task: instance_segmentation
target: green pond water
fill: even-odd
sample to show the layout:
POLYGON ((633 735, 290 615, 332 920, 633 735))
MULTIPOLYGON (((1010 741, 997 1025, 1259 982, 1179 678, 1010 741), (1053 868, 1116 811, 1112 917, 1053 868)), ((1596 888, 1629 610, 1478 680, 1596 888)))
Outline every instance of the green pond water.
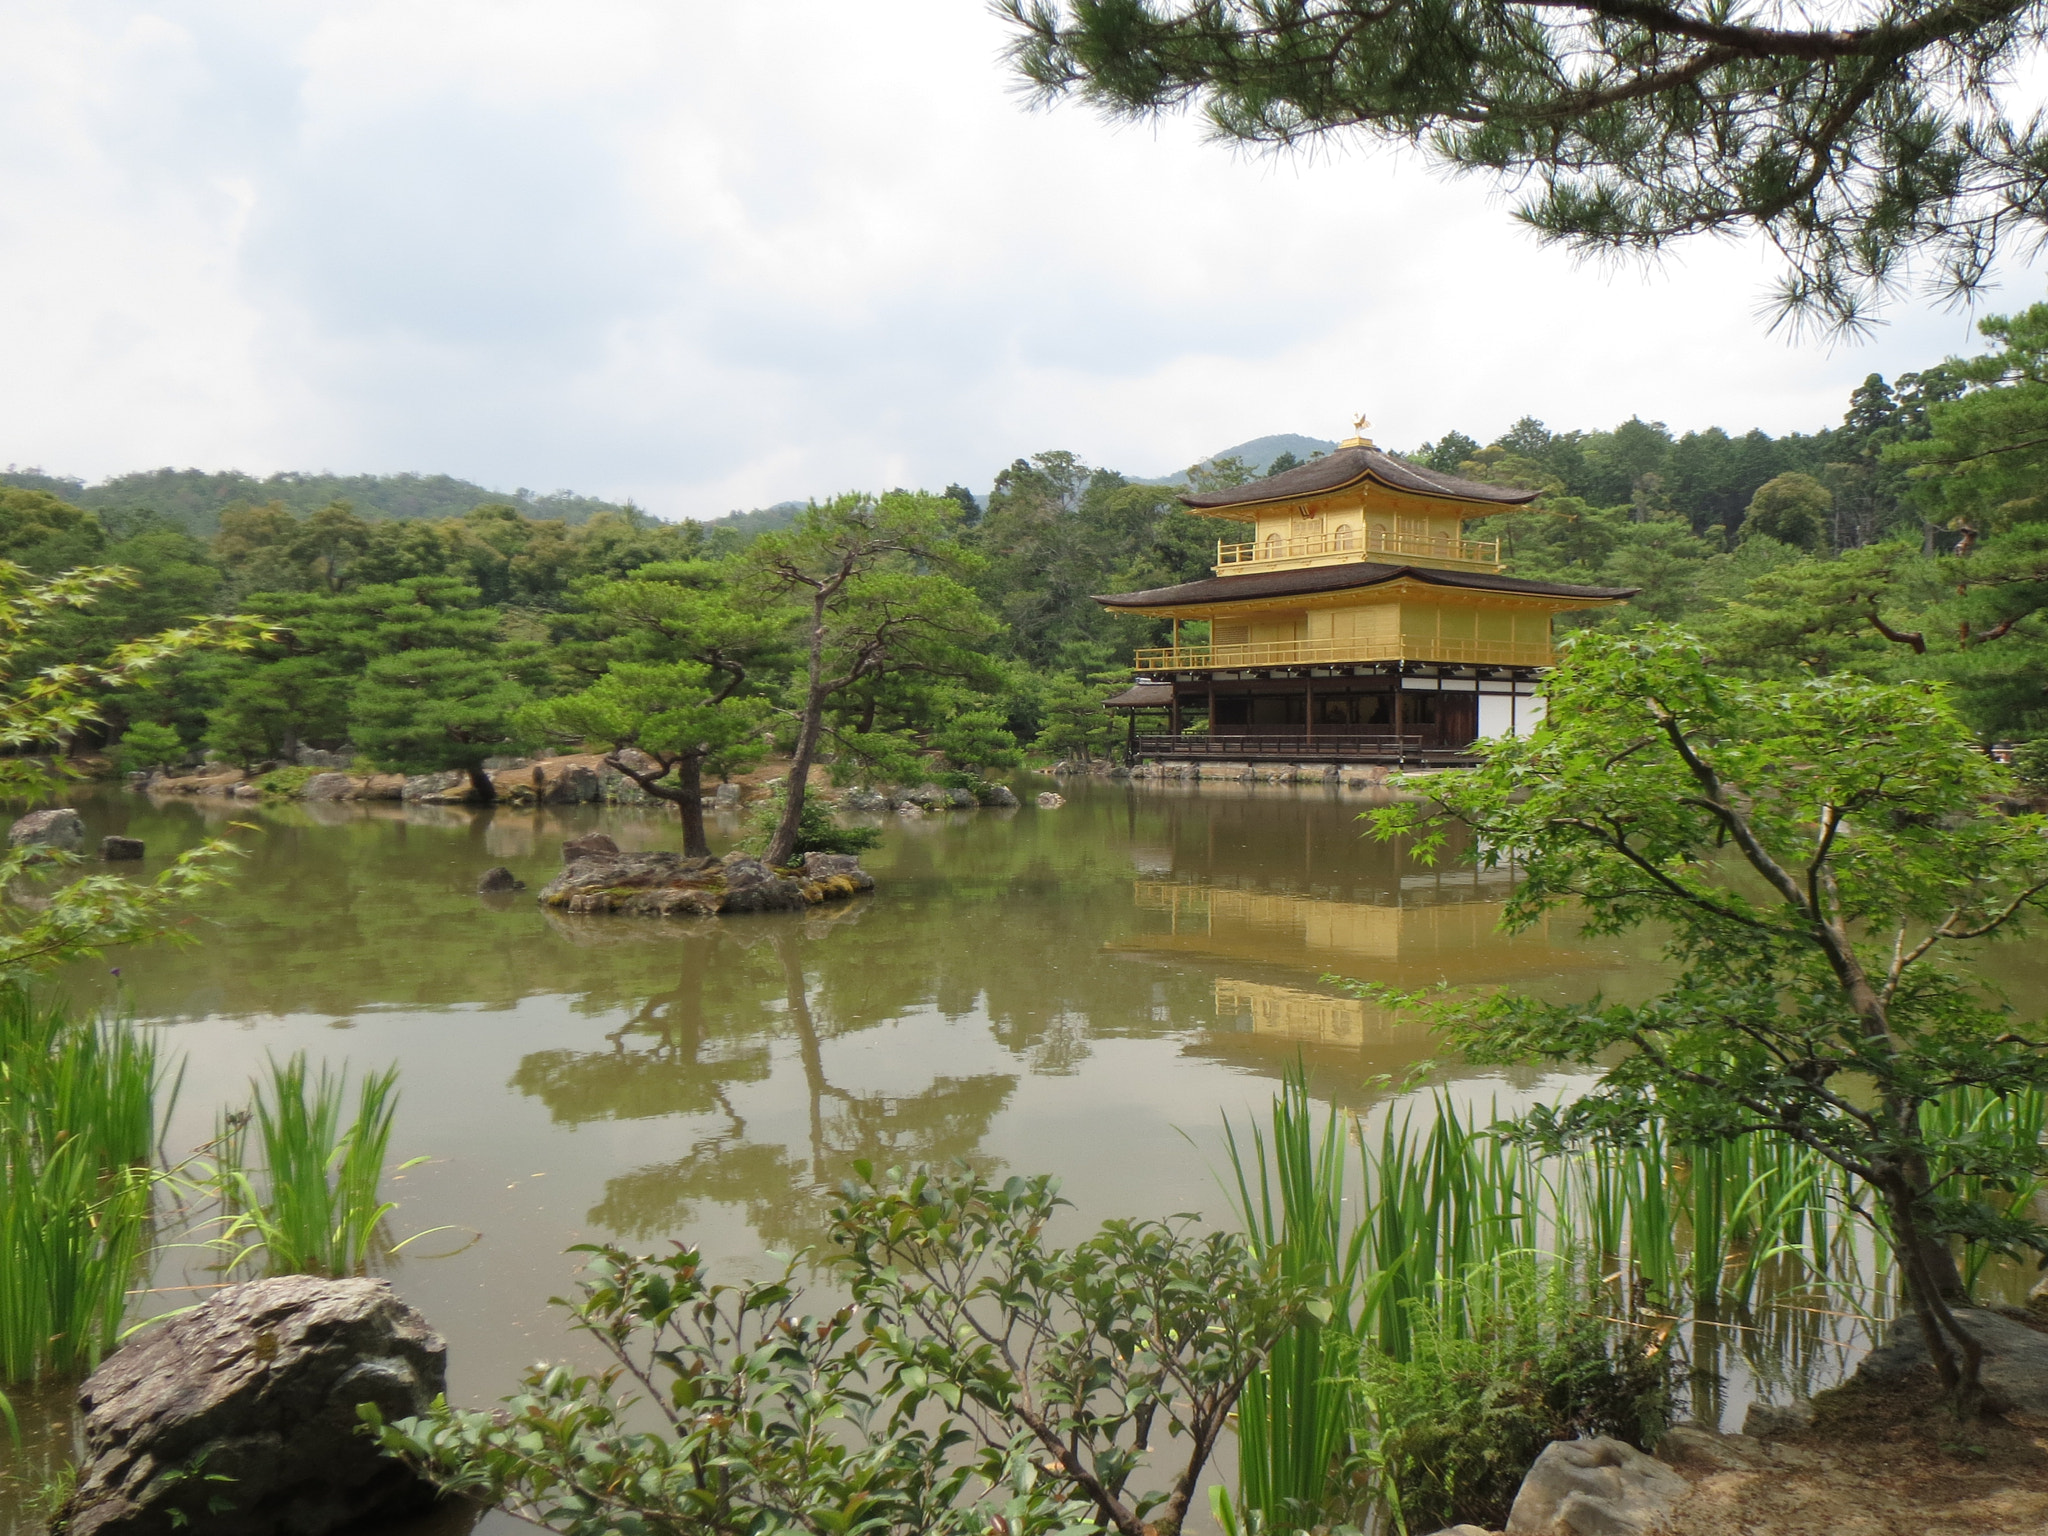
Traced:
MULTIPOLYGON (((1223 1221, 1221 1118, 1262 1114, 1280 1074, 1305 1057, 1320 1097, 1384 1114, 1377 1077, 1432 1054, 1425 1033, 1341 994, 1329 973, 1409 986, 1438 981, 1505 983, 1550 995, 1634 994, 1656 983, 1651 945, 1581 938, 1563 921, 1509 939, 1494 930, 1507 883, 1449 864, 1435 871, 1359 835, 1366 794, 1332 789, 1065 782, 1066 806, 1038 811, 1020 782, 1025 808, 885 820, 873 894, 811 912, 683 921, 545 914, 532 895, 559 867, 562 840, 601 827, 626 847, 678 847, 673 818, 618 808, 515 810, 149 799, 108 787, 77 800, 92 839, 118 832, 146 840, 149 869, 207 835, 231 836, 247 854, 189 920, 190 945, 134 949, 70 971, 63 982, 80 1001, 129 1012, 185 1072, 168 1143, 174 1154, 207 1141, 219 1106, 243 1100, 268 1055, 402 1070, 393 1160, 426 1159, 393 1181, 395 1237, 439 1227, 381 1269, 450 1341, 451 1397, 481 1403, 508 1391, 531 1360, 579 1358, 547 1300, 573 1286, 576 1242, 693 1243, 727 1274, 763 1265, 765 1254, 822 1246, 834 1188, 851 1163, 968 1158, 991 1170, 1055 1173, 1084 1221, 1195 1210, 1223 1221), (508 864, 529 889, 503 898, 475 895, 478 874, 508 864)), ((1461 1099, 1505 1108, 1571 1084, 1542 1074, 1450 1073, 1440 1079, 1461 1099)), ((15 1473, 29 1477, 69 1439, 60 1399, 29 1402, 15 1473)), ((145 1315, 203 1298, 205 1254, 169 1254, 142 1300, 145 1315)), ((1998 973, 2022 1003, 2048 998, 2048 966, 2031 950, 2006 949, 1998 973)), ((32 1529, 10 1492, 0 1483, 0 1532, 32 1529)), ((494 1515, 478 1531, 523 1529, 494 1515)))

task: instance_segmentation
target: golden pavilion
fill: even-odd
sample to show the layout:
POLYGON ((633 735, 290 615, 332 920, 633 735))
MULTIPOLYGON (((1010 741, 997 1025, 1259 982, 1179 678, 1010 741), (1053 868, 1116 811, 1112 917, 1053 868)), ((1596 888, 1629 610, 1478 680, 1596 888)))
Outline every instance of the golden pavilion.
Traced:
POLYGON ((1477 483, 1417 466, 1356 435, 1322 457, 1239 487, 1179 498, 1195 514, 1255 527, 1251 541, 1218 544, 1213 576, 1159 589, 1096 596, 1107 610, 1172 620, 1172 644, 1135 653, 1136 684, 1109 707, 1162 715, 1166 731, 1131 737, 1137 757, 1341 761, 1448 761, 1480 737, 1527 734, 1542 713, 1535 685, 1553 660, 1551 623, 1557 613, 1623 602, 1635 592, 1503 576, 1498 543, 1464 538, 1465 521, 1526 505, 1539 493, 1477 483), (1208 637, 1183 643, 1181 624, 1206 621, 1208 637))

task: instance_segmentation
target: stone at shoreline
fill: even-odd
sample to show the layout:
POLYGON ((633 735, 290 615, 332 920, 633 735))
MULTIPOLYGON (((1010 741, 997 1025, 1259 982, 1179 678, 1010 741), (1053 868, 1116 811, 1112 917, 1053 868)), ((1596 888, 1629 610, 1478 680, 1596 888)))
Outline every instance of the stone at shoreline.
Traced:
POLYGON ((1551 1443, 1539 1456, 1521 1485, 1506 1525, 1507 1536, 1649 1536, 1667 1523, 1678 1503, 1691 1491, 1684 1477, 1643 1452, 1614 1439, 1603 1437, 1551 1443))
POLYGON ((1009 787, 999 784, 991 784, 986 787, 981 796, 980 803, 986 806, 1000 808, 1016 808, 1019 804, 1018 798, 1009 787))
POLYGON ((10 828, 8 839, 10 846, 54 849, 66 852, 76 852, 82 845, 85 833, 83 822, 75 810, 68 808, 54 808, 29 813, 16 820, 10 828))
POLYGON ((488 870, 478 879, 477 890, 480 894, 515 891, 524 888, 524 882, 519 880, 508 867, 498 866, 488 870))
POLYGON ((926 813, 922 808, 905 800, 895 806, 896 813, 900 818, 908 820, 922 819, 926 813))
POLYGON ((142 840, 122 836, 110 835, 103 838, 100 845, 100 858, 106 862, 141 860, 145 855, 145 846, 142 840))
POLYGON ((1757 1401, 1748 1406, 1743 1423, 1743 1435, 1760 1440, 1780 1435, 1796 1433, 1813 1426, 1815 1415, 1812 1403, 1802 1398, 1786 1404, 1779 1404, 1757 1401))
POLYGON ((946 804, 953 809, 974 809, 978 803, 973 791, 963 788, 954 788, 946 791, 946 804))
POLYGON ((434 804, 465 803, 472 799, 473 787, 467 772, 445 771, 437 773, 410 776, 405 779, 401 797, 404 801, 434 804))
POLYGON ((735 854, 719 859, 693 859, 670 852, 619 853, 587 852, 567 860, 565 868, 537 894, 543 906, 570 913, 612 913, 659 916, 700 916, 796 910, 872 888, 873 881, 851 856, 809 855, 796 877, 771 869, 756 858, 735 854))
MULTIPOLYGON (((1987 1406, 1995 1411, 2048 1419, 2048 1335, 1990 1308, 1955 1307, 1957 1321, 1975 1337, 1985 1350, 1980 1374, 1987 1406)), ((1917 1319, 1909 1316, 1893 1321, 1883 1345, 1866 1356, 1854 1374, 1854 1381, 1889 1389, 1913 1386, 1922 1381, 1933 1387, 1931 1364, 1917 1319)))
POLYGON ((717 786, 713 798, 716 804, 722 807, 734 807, 741 803, 743 796, 742 788, 738 783, 726 782, 717 786))
POLYGON ((297 766, 339 770, 351 767, 355 756, 353 750, 347 748, 329 751, 306 747, 300 747, 297 752, 294 761, 297 766))
POLYGON ((848 790, 842 797, 839 803, 841 809, 852 812, 883 812, 889 810, 892 803, 889 797, 869 787, 862 786, 848 790))
POLYGON ((617 857, 620 852, 614 840, 608 835, 601 832, 592 832, 565 841, 562 846, 562 855, 565 865, 573 863, 579 859, 598 857, 610 858, 617 857))
POLYGON ((938 784, 926 783, 908 790, 900 797, 903 802, 928 810, 944 806, 949 803, 948 792, 938 784))
POLYGON ((1063 807, 1066 802, 1064 797, 1057 792, 1047 791, 1037 795, 1035 801, 1036 808, 1049 810, 1063 807))
POLYGON ((301 790, 300 797, 305 800, 340 800, 353 798, 357 789, 356 781, 344 772, 321 772, 307 780, 301 790))
POLYGON ((359 1429, 358 1405, 372 1402, 387 1419, 421 1414, 446 1387, 445 1344, 385 1281, 290 1276, 231 1286, 117 1351, 79 1389, 87 1453, 65 1513, 68 1536, 169 1536, 176 1530, 219 1536, 324 1536, 348 1526, 400 1517, 431 1505, 435 1491, 398 1462, 385 1458, 359 1429))

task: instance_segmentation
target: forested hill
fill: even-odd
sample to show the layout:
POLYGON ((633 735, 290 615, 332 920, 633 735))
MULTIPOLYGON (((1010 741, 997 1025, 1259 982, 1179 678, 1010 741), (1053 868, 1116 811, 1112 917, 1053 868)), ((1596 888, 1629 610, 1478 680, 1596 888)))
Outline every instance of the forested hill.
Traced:
POLYGON ((233 506, 278 503, 294 515, 307 516, 343 499, 367 519, 430 520, 459 516, 485 503, 510 505, 526 516, 580 525, 599 512, 629 513, 629 507, 564 491, 541 495, 523 488, 507 494, 453 476, 412 474, 364 475, 288 472, 261 478, 241 472, 167 468, 119 475, 90 486, 78 478, 11 469, 0 473, 0 484, 47 492, 70 504, 103 513, 152 511, 198 537, 211 538, 218 530, 221 511, 233 506))

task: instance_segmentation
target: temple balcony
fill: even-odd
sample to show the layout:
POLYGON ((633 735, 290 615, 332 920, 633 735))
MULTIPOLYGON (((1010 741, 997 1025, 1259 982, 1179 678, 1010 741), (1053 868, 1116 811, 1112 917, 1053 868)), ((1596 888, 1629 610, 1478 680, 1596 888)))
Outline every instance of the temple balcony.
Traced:
POLYGON ((1348 529, 1331 534, 1285 539, 1273 534, 1262 541, 1218 544, 1215 574, 1221 576, 1353 560, 1365 561, 1390 556, 1404 563, 1495 572, 1500 571, 1499 542, 1467 540, 1446 534, 1424 535, 1348 529))
POLYGON ((1554 651, 1548 643, 1399 637, 1389 640, 1345 639, 1280 641, 1138 649, 1133 668, 1141 674, 1195 670, 1225 670, 1398 661, 1438 662, 1465 665, 1549 667, 1555 663, 1554 651))

